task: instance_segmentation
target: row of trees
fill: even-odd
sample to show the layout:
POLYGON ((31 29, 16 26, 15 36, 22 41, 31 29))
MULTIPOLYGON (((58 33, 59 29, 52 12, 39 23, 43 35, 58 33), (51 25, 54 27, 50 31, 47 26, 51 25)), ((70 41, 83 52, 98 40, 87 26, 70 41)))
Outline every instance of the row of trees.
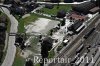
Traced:
POLYGON ((7 26, 9 21, 6 15, 4 14, 0 11, 0 64, 1 62, 3 57, 3 53, 5 52, 3 52, 5 44, 6 34, 7 26))
MULTIPOLYGON (((41 54, 43 59, 46 58, 48 58, 49 52, 47 51, 50 51, 52 47, 53 43, 52 45, 53 41, 53 39, 49 37, 47 37, 44 39, 43 40, 41 44, 41 54)), ((44 59, 41 64, 40 62, 40 66, 44 66, 44 59)))

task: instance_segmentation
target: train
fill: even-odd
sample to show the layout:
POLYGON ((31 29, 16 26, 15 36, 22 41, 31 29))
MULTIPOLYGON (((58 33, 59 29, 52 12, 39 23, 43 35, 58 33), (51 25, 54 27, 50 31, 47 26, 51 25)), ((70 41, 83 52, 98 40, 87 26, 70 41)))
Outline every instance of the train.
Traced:
POLYGON ((76 51, 76 53, 80 53, 84 47, 83 43, 76 51))
POLYGON ((95 28, 93 28, 89 31, 88 32, 88 33, 84 35, 84 37, 82 38, 87 39, 95 30, 95 28))

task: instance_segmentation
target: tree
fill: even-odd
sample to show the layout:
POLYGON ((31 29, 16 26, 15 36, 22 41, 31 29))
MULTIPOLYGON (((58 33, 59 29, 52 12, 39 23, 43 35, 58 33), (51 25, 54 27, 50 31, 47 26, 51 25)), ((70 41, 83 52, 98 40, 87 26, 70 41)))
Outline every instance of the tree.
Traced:
POLYGON ((16 36, 15 45, 19 47, 20 47, 21 50, 24 50, 26 47, 24 43, 25 43, 25 39, 27 38, 22 35, 18 35, 16 36))
POLYGON ((53 34, 53 30, 51 28, 50 33, 51 37, 53 34))
POLYGON ((53 43, 52 45, 53 39, 49 37, 45 37, 47 38, 44 38, 42 43, 41 44, 41 50, 42 58, 47 58, 48 56, 48 51, 50 51, 52 47, 53 43))
POLYGON ((59 3, 58 1, 57 8, 58 10, 59 8, 59 3))
POLYGON ((64 26, 65 24, 65 18, 63 18, 63 20, 61 22, 61 26, 64 26))
MULTIPOLYGON (((53 39, 49 37, 45 37, 47 38, 44 38, 41 44, 41 51, 42 59, 47 58, 49 54, 48 50, 49 51, 50 51, 52 47, 53 43, 52 45, 53 41, 53 39)), ((43 59, 41 64, 40 62, 40 66, 44 66, 44 61, 43 59)))
MULTIPOLYGON (((2 12, 0 10, 0 16, 2 12)), ((1 9, 1 8, 0 7, 0 9, 1 9)))
POLYGON ((33 66, 33 64, 32 60, 29 60, 28 62, 27 60, 25 66, 33 66))
POLYGON ((56 28, 58 29, 56 30, 59 30, 61 26, 61 23, 59 23, 56 28))
POLYGON ((96 6, 97 4, 100 8, 100 0, 96 0, 96 6))
POLYGON ((19 35, 17 35, 16 38, 15 43, 19 43, 20 46, 23 42, 23 38, 19 35))
POLYGON ((3 56, 3 50, 2 52, 0 48, 0 64, 3 56))
POLYGON ((23 44, 26 42, 23 42, 20 46, 21 50, 23 50, 27 47, 23 44))

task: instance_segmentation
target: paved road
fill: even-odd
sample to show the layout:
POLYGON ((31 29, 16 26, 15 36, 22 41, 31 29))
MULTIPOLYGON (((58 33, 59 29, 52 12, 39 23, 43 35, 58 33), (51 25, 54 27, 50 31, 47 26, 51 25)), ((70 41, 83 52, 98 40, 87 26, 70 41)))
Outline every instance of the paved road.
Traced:
MULTIPOLYGON (((14 46, 15 40, 15 36, 10 36, 9 39, 7 52, 6 56, 4 60, 4 61, 1 66, 12 66, 15 56, 16 52, 16 47, 14 46)), ((10 14, 9 10, 6 8, 2 7, 2 8, 4 11, 4 12, 9 18, 11 22, 10 32, 12 33, 16 33, 17 31, 18 21, 11 15, 10 14)))
MULTIPOLYGON (((88 27, 80 34, 79 34, 77 38, 72 42, 71 43, 69 48, 65 48, 64 52, 63 50, 62 53, 61 53, 56 57, 62 58, 66 55, 69 57, 71 54, 75 52, 75 51, 72 50, 76 50, 76 49, 78 45, 79 47, 80 43, 79 44, 77 43, 83 35, 87 32, 88 32, 88 30, 94 26, 97 21, 96 22, 97 18, 94 22, 94 20, 90 22, 93 22, 88 26, 90 27, 88 27), (69 50, 70 50, 70 51, 69 52, 69 50)), ((65 64, 52 63, 50 64, 48 65, 50 66, 65 66, 65 64)))
MULTIPOLYGON (((67 3, 61 2, 58 4, 64 4, 62 5, 71 4, 79 4, 84 3, 90 1, 88 0, 87 1, 79 2, 67 3)), ((43 4, 57 4, 59 3, 55 3, 45 2, 38 2, 36 3, 43 4)))

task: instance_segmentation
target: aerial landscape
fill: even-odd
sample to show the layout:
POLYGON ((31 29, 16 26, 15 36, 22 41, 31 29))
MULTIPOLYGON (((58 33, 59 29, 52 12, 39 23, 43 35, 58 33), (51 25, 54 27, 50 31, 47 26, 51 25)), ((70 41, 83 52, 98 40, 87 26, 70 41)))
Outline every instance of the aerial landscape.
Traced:
POLYGON ((100 0, 0 0, 0 66, 100 66, 100 0))

